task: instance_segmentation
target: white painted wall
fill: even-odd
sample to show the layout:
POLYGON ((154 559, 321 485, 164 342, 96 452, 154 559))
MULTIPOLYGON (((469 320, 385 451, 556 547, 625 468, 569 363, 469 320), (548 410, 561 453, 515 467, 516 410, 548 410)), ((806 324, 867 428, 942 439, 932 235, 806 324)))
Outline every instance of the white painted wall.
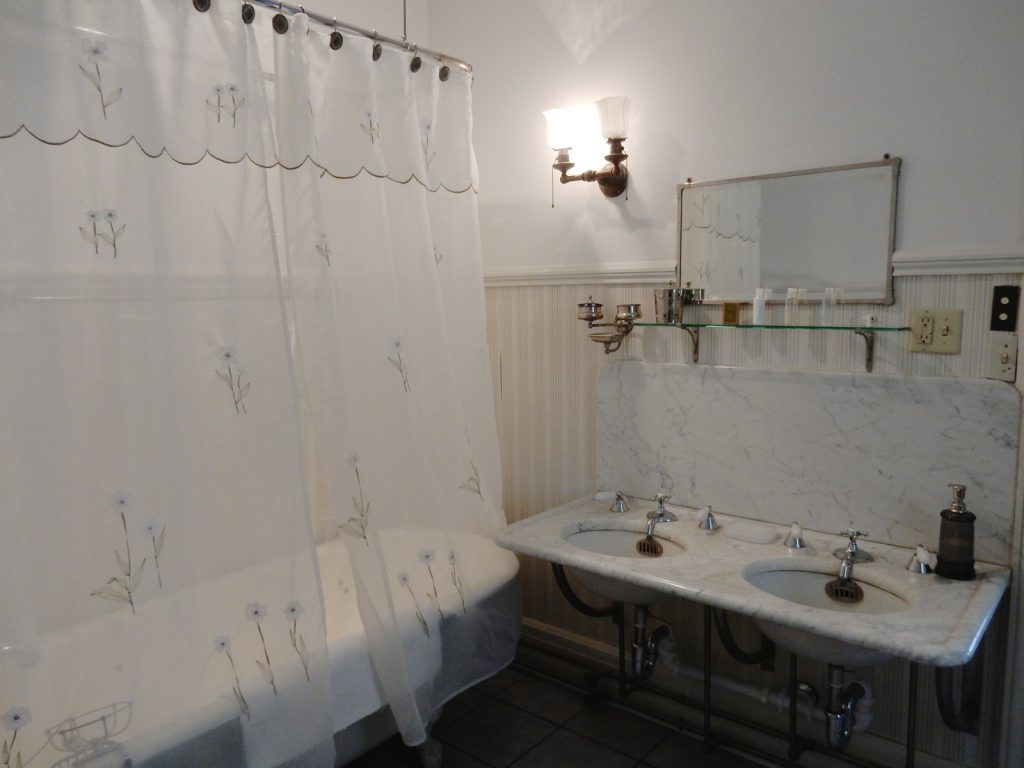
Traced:
POLYGON ((475 142, 481 175, 480 200, 485 266, 490 273, 580 265, 673 261, 674 185, 688 177, 702 180, 875 159, 887 152, 903 156, 897 248, 912 252, 951 249, 970 253, 1024 251, 1024 4, 1018 0, 892 0, 888 2, 834 0, 429 0, 430 43, 468 60, 475 66, 475 142), (605 200, 592 185, 576 184, 556 189, 556 209, 550 207, 550 162, 541 110, 621 93, 633 97, 629 199, 605 200), (577 62, 570 45, 604 40, 589 57, 577 62))

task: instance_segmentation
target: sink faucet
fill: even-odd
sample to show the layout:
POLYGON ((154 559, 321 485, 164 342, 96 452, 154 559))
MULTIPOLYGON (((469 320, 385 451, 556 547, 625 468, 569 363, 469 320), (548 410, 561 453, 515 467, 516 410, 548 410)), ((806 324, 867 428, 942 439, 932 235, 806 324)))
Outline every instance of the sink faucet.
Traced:
POLYGON ((654 499, 658 504, 657 509, 648 512, 646 516, 648 520, 646 534, 649 536, 653 535, 655 525, 659 523, 674 522, 677 520, 677 516, 665 508, 665 502, 672 497, 667 494, 658 493, 654 499))
POLYGON ((868 553, 858 552, 857 538, 867 535, 852 528, 842 533, 849 537, 849 543, 845 550, 841 549, 835 550, 834 554, 841 559, 837 579, 829 582, 825 585, 825 593, 833 599, 845 603, 857 603, 864 599, 863 589, 853 581, 853 569, 855 563, 874 560, 868 553))
POLYGON ((852 553, 848 547, 845 557, 841 560, 838 573, 839 579, 846 581, 852 580, 853 576, 853 568, 856 561, 856 551, 854 547, 852 553))
POLYGON ((833 554, 841 560, 838 575, 840 580, 852 580, 854 564, 860 562, 870 562, 874 559, 869 553, 859 550, 857 539, 869 535, 851 527, 840 534, 849 537, 849 542, 846 548, 835 549, 833 554))
POLYGON ((852 573, 852 567, 854 563, 865 562, 871 562, 874 560, 873 556, 866 552, 859 549, 857 539, 863 537, 867 537, 868 534, 851 527, 839 534, 849 538, 849 544, 844 548, 838 548, 833 551, 834 556, 842 561, 845 566, 848 560, 848 566, 852 573))

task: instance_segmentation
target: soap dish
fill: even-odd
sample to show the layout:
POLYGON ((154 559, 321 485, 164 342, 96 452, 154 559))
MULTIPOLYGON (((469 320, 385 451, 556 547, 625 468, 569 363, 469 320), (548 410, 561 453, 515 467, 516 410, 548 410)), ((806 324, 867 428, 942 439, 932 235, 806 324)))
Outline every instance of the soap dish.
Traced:
POLYGON ((772 528, 765 526, 747 523, 732 523, 728 526, 723 526, 723 535, 730 538, 757 544, 772 544, 778 537, 778 533, 772 528))

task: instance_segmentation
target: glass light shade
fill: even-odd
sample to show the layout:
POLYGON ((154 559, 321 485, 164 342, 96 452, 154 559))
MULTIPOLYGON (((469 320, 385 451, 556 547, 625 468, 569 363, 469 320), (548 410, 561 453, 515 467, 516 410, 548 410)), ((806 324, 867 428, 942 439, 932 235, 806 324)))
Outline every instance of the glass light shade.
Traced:
POLYGON ((595 102, 600 115, 602 135, 607 139, 625 139, 628 135, 629 126, 628 122, 630 97, 606 97, 595 102))
POLYGON ((549 146, 555 150, 571 148, 575 125, 575 120, 572 108, 555 108, 542 112, 547 122, 548 140, 549 146))

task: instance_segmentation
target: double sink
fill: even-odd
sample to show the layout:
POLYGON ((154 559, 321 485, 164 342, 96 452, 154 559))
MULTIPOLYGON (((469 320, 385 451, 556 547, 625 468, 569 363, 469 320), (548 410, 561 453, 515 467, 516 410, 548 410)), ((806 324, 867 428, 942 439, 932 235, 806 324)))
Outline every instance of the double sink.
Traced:
POLYGON ((697 527, 697 510, 670 506, 678 520, 656 525, 655 536, 663 552, 658 558, 642 555, 635 546, 644 536, 647 512, 654 505, 639 499, 628 513, 611 513, 603 493, 596 498, 586 497, 506 527, 497 536, 499 546, 566 566, 587 589, 615 602, 649 605, 673 595, 751 616, 765 634, 781 646, 801 656, 833 664, 864 666, 900 657, 935 666, 960 666, 973 656, 1009 581, 1009 568, 979 562, 975 581, 959 582, 906 570, 914 550, 867 540, 862 547, 874 556, 874 562, 856 564, 853 578, 864 594, 858 602, 839 602, 826 594, 825 585, 837 578, 839 562, 831 553, 847 543, 842 536, 806 531, 806 548, 791 551, 782 545, 787 527, 715 512, 720 527, 710 532, 697 527))

